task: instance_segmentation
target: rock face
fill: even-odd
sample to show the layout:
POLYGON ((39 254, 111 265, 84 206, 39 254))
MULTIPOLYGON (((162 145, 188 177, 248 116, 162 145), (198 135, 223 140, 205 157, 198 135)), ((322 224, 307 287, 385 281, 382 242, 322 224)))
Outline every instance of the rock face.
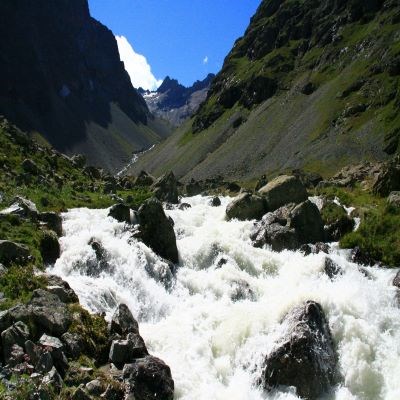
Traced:
POLYGON ((165 174, 158 179, 151 187, 156 198, 161 201, 176 204, 179 202, 178 197, 177 181, 172 171, 165 174))
POLYGON ((146 201, 138 210, 138 217, 140 225, 140 232, 139 236, 143 241, 147 245, 157 254, 173 263, 178 263, 178 252, 176 244, 176 237, 173 227, 173 223, 165 214, 161 203, 157 199, 153 198, 146 201))
POLYGON ((242 193, 231 202, 227 205, 226 214, 228 219, 235 219, 244 220, 259 219, 265 214, 267 210, 267 206, 266 202, 264 198, 260 196, 254 195, 250 193, 242 193))
POLYGON ((144 98, 151 112, 155 115, 168 121, 174 126, 179 126, 196 112, 202 102, 205 100, 212 80, 216 75, 210 73, 204 80, 195 82, 192 86, 187 88, 180 84, 178 81, 167 76, 158 90, 153 92, 147 91, 140 91, 144 98))
MULTIPOLYGON (((0 2, 0 35, 2 42, 0 69, 0 113, 24 130, 41 132, 55 148, 65 152, 86 154, 89 163, 100 165, 112 170, 122 165, 130 159, 132 151, 150 147, 159 138, 167 132, 153 120, 143 98, 135 91, 120 59, 116 40, 111 31, 90 16, 87 0, 54 1, 39 0, 33 8, 29 3, 0 2), (23 31, 19 30, 18 26, 24 26, 23 31)), ((26 164, 32 174, 33 169, 26 164)))
POLYGON ((299 203, 305 201, 307 198, 307 193, 306 189, 299 179, 293 176, 282 175, 276 178, 263 187, 258 192, 260 195, 264 196, 267 202, 268 211, 273 211, 286 204, 291 203, 299 203))
POLYGON ((302 245, 309 244, 315 244, 324 240, 323 222, 319 211, 316 205, 315 205, 308 200, 298 205, 292 204, 287 205, 265 215, 260 222, 256 223, 251 238, 256 247, 261 247, 268 244, 274 251, 291 250, 298 250, 302 245))
POLYGON ((336 358, 329 326, 321 306, 313 301, 309 301, 304 304, 293 309, 285 318, 283 322, 287 330, 281 344, 274 350, 266 356, 262 376, 262 385, 267 391, 280 386, 295 386, 298 396, 304 399, 311 400, 317 399, 334 384, 336 369, 336 358))
POLYGON ((385 165, 382 170, 378 175, 373 185, 373 192, 381 196, 388 196, 392 191, 396 191, 400 190, 400 157, 396 157, 395 159, 385 165))
POLYGON ((135 399, 146 400, 156 399, 173 400, 174 392, 174 382, 172 378, 170 368, 161 360, 152 356, 148 356, 141 359, 136 360, 136 362, 127 367, 124 374, 128 383, 129 383, 135 399))

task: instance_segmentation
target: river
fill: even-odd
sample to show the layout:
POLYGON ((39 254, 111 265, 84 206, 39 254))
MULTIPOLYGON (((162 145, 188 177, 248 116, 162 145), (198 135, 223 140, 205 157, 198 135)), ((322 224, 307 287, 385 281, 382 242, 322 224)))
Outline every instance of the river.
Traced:
POLYGON ((175 398, 181 400, 223 400, 298 399, 290 389, 265 394, 253 384, 259 376, 263 358, 276 344, 282 333, 281 318, 294 306, 308 300, 315 300, 321 304, 328 318, 338 355, 338 364, 341 382, 326 399, 398 400, 400 396, 400 312, 396 298, 396 289, 391 283, 397 271, 380 268, 368 268, 370 280, 362 273, 357 265, 348 261, 346 251, 340 250, 333 243, 330 256, 345 272, 333 280, 323 273, 325 253, 304 256, 299 252, 284 251, 279 253, 253 247, 249 239, 253 222, 225 221, 225 208, 230 199, 221 197, 221 207, 210 207, 208 197, 197 196, 181 200, 193 206, 185 210, 174 209, 165 211, 174 220, 180 261, 174 280, 169 280, 167 265, 147 247, 134 239, 124 225, 107 216, 108 210, 73 209, 64 214, 64 235, 61 239, 62 254, 52 271, 67 280, 78 295, 82 305, 92 312, 105 312, 109 319, 118 303, 126 303, 139 322, 140 330, 150 352, 170 365, 175 384, 175 398), (89 276, 85 265, 96 256, 88 243, 93 237, 101 242, 109 253, 109 266, 97 276, 89 276))

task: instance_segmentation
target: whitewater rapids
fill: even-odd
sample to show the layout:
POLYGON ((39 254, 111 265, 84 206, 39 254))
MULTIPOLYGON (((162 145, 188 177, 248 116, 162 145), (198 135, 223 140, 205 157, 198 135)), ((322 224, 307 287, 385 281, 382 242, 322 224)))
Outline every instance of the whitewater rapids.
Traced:
POLYGON ((63 215, 64 235, 61 239, 62 255, 51 271, 69 282, 78 295, 82 305, 92 312, 104 312, 109 319, 118 303, 126 303, 139 322, 140 330, 150 353, 162 359, 170 366, 175 385, 175 400, 224 400, 297 399, 293 390, 264 393, 253 384, 260 375, 261 361, 277 342, 282 332, 281 319, 293 307, 307 300, 315 300, 321 304, 328 318, 338 355, 338 364, 341 382, 326 399, 345 400, 400 400, 400 310, 397 305, 396 290, 391 283, 397 271, 378 268, 368 268, 371 279, 366 278, 356 265, 346 260, 346 252, 332 247, 331 257, 345 273, 332 281, 322 272, 326 254, 304 256, 298 252, 285 251, 281 253, 252 247, 249 238, 253 222, 225 221, 225 208, 230 199, 223 197, 221 207, 209 207, 210 198, 198 196, 181 200, 193 206, 185 210, 174 209, 165 211, 174 221, 180 260, 175 280, 169 289, 165 289, 166 264, 147 247, 134 239, 124 225, 107 216, 109 210, 73 209, 63 215), (87 244, 92 237, 101 242, 110 256, 110 267, 96 277, 87 276, 81 267, 86 261, 95 259, 94 250, 87 244))

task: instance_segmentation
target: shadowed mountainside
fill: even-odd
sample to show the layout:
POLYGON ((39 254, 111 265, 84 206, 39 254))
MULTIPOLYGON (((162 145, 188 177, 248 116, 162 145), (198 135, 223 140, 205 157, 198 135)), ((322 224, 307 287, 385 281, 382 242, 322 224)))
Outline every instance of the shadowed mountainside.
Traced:
POLYGON ((90 16, 87 0, 40 0, 33 2, 22 0, 4 0, 0 5, 0 112, 23 129, 41 135, 57 149, 68 154, 82 151, 87 157, 89 162, 113 170, 120 168, 130 157, 132 152, 148 147, 170 132, 152 117, 143 99, 134 89, 120 59, 116 41, 111 31, 90 16))

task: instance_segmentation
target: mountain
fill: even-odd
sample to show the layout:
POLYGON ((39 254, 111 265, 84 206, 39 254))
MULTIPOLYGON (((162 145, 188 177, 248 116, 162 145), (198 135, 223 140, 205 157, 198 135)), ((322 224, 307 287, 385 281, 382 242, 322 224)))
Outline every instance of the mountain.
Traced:
POLYGON ((191 121, 182 127, 169 139, 141 158, 135 166, 135 172, 145 168, 156 175, 171 167, 177 175, 185 180, 207 178, 219 175, 240 180, 251 180, 263 174, 271 175, 296 168, 332 175, 344 165, 364 160, 384 160, 398 151, 400 131, 400 94, 399 90, 400 62, 399 32, 400 28, 400 6, 398 0, 263 0, 243 37, 237 40, 233 48, 226 58, 222 69, 213 81, 206 100, 191 121))
POLYGON ((112 32, 90 16, 87 0, 38 0, 34 2, 21 0, 5 0, 0 2, 0 112, 11 121, 36 136, 41 136, 59 150, 68 154, 79 152, 87 156, 89 163, 105 167, 112 172, 118 169, 131 157, 132 152, 147 148, 168 134, 168 130, 152 117, 143 99, 134 89, 120 59, 116 41, 112 32))
POLYGON ((157 91, 141 91, 142 94, 151 112, 158 117, 168 121, 175 127, 179 126, 193 115, 198 109, 201 103, 205 100, 212 81, 216 75, 209 73, 204 80, 195 82, 191 87, 186 87, 180 84, 178 81, 167 76, 157 91))

